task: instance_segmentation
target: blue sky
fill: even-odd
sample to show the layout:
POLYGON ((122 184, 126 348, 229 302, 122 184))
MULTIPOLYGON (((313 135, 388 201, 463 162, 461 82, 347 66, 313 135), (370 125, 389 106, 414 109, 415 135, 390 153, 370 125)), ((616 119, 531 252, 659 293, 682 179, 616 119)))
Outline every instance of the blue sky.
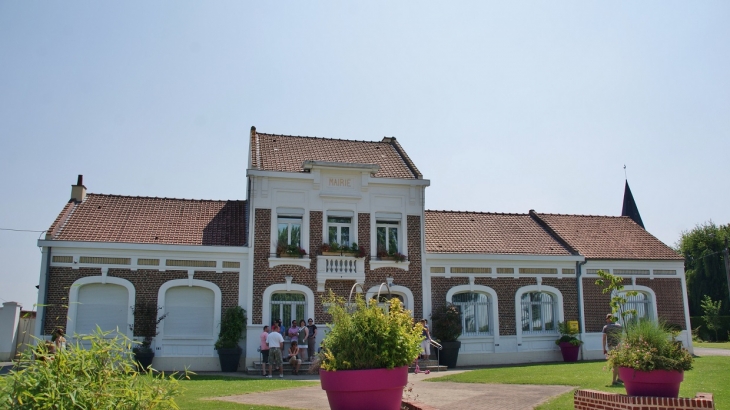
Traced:
MULTIPOLYGON (((730 23, 730 1, 500 2, 181 2, 5 1, 0 6, 0 191, 6 194, 0 210, 0 228, 46 230, 67 201, 78 173, 91 193, 214 199, 244 199, 249 129, 254 124, 260 132, 365 140, 395 136, 431 183, 427 191, 427 209, 525 213, 531 208, 540 212, 620 215, 626 163, 629 181, 647 230, 671 246, 683 232, 705 221, 730 222, 729 191, 722 184, 730 173, 730 23)), ((0 301, 16 300, 29 310, 36 301, 40 259, 36 233, 0 232, 0 301)))

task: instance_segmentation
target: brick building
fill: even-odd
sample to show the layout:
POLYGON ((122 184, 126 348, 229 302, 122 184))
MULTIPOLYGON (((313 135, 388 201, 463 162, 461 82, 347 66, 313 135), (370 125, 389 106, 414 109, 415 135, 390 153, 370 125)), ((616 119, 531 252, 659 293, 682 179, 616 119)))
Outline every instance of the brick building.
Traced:
POLYGON ((43 250, 36 335, 48 336, 55 327, 65 327, 68 334, 89 332, 97 325, 135 337, 129 326, 135 322, 131 307, 140 302, 156 303, 167 315, 154 342, 156 369, 218 370, 214 347, 221 315, 227 307, 241 305, 248 313, 245 363, 258 359, 256 350, 262 326, 280 318, 286 326, 293 319, 315 318, 322 338, 328 318, 321 299, 329 289, 346 297, 356 282, 367 295, 375 295, 384 282, 417 318, 430 316, 431 309, 448 302, 460 306, 464 328, 459 365, 549 361, 559 359, 556 324, 571 319, 580 322, 584 359, 602 357, 600 330, 609 300, 594 283, 599 268, 624 277, 628 289, 640 292, 631 302, 641 315, 669 322, 683 329, 681 339, 691 348, 682 258, 629 217, 542 214, 531 210, 525 215, 425 210, 426 180, 394 137, 373 142, 263 134, 252 127, 247 169, 248 191, 244 201, 214 201, 87 194, 81 178, 72 188, 72 196, 39 244, 43 250))

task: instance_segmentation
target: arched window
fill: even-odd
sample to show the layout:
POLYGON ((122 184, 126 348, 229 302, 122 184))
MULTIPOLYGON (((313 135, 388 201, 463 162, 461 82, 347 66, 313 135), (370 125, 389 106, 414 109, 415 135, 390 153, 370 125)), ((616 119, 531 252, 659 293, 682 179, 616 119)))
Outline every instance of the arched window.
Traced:
POLYGON ((113 331, 125 334, 128 327, 128 318, 130 310, 128 289, 124 286, 108 283, 92 283, 79 287, 78 292, 74 331, 79 334, 89 334, 94 332, 97 326, 104 331, 113 331))
POLYGON ((629 314, 624 318, 618 318, 621 323, 625 325, 624 321, 627 320, 637 319, 654 320, 651 294, 643 292, 639 292, 635 295, 626 295, 626 292, 622 292, 622 296, 626 298, 626 303, 623 304, 623 312, 634 310, 637 314, 629 314))
POLYGON ((280 319, 284 328, 288 328, 293 320, 299 321, 303 319, 306 321, 308 316, 306 299, 305 294, 289 292, 279 292, 271 294, 271 323, 278 319, 280 319))
POLYGON ((461 335, 468 336, 486 336, 492 334, 492 327, 490 326, 491 308, 491 303, 487 294, 474 292, 464 292, 452 295, 452 303, 459 308, 461 317, 463 331, 461 335))
POLYGON ((213 290, 207 288, 195 286, 178 286, 169 288, 165 293, 164 306, 167 316, 163 321, 165 338, 179 338, 183 337, 198 338, 206 338, 215 336, 215 294, 213 290))
POLYGON ((536 291, 523 293, 521 297, 521 329, 523 334, 556 333, 559 319, 557 300, 552 294, 546 292, 536 291))

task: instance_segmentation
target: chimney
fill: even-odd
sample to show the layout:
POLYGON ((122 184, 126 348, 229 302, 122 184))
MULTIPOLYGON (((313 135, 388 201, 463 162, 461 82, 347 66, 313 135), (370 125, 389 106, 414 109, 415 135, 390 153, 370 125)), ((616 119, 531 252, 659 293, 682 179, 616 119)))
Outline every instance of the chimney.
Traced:
POLYGON ((83 184, 83 175, 78 175, 77 184, 72 186, 71 196, 71 200, 78 202, 83 202, 86 197, 86 188, 83 184))

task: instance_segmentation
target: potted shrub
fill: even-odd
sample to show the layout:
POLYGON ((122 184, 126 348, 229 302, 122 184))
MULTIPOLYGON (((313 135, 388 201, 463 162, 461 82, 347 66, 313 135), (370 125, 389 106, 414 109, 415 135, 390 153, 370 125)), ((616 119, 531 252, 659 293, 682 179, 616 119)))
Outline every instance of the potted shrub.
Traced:
POLYGON ((580 351, 580 346, 584 343, 574 335, 578 334, 577 329, 572 329, 568 322, 559 322, 558 327, 561 337, 554 342, 560 347, 561 353, 565 362, 576 362, 580 351))
POLYGON ((307 251, 295 244, 289 245, 284 241, 280 239, 276 245, 276 257, 300 258, 306 255, 307 251))
POLYGON ((159 312, 162 308, 151 302, 143 302, 135 304, 132 308, 134 323, 129 327, 135 337, 143 337, 139 345, 133 348, 133 352, 135 360, 142 371, 146 371, 151 365, 155 355, 151 345, 154 338, 159 334, 158 327, 161 322, 167 315, 167 313, 158 317, 159 312))
POLYGON ((328 326, 330 330, 322 343, 320 378, 322 387, 327 393, 331 409, 400 409, 403 389, 407 385, 408 367, 419 354, 422 329, 420 323, 415 325, 409 311, 405 310, 397 298, 391 299, 389 311, 385 311, 374 301, 368 304, 360 293, 356 296, 354 304, 345 303, 344 299, 336 296, 331 290, 324 302, 333 321, 328 326))
MULTIPOLYGON (((595 284, 604 286, 603 293, 611 293, 611 306, 614 317, 622 317, 624 324, 624 331, 618 347, 610 351, 607 356, 610 367, 618 367, 619 376, 622 380, 629 396, 678 397, 680 385, 683 380, 684 371, 691 370, 693 359, 690 353, 682 347, 682 343, 676 340, 676 335, 666 325, 650 320, 635 320, 636 311, 625 309, 627 299, 623 293, 623 278, 598 270, 599 278, 595 284)), ((626 292, 627 296, 637 292, 626 292)))
POLYGON ((219 337, 215 344, 215 349, 217 350, 222 372, 233 372, 237 371, 242 353, 242 349, 239 345, 239 341, 244 338, 243 332, 246 330, 246 311, 239 306, 234 306, 226 310, 221 321, 219 337))
POLYGON ((441 306, 432 311, 431 320, 432 324, 431 335, 443 346, 439 358, 439 364, 452 368, 456 367, 461 341, 457 340, 462 332, 461 314, 457 306, 449 303, 441 306))

